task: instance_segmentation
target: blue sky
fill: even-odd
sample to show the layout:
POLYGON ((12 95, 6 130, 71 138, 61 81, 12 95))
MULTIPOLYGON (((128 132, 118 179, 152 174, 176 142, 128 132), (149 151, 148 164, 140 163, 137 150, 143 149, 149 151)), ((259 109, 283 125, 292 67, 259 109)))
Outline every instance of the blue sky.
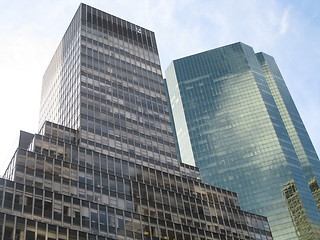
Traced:
MULTIPOLYGON (((263 1, 255 0, 159 0, 155 1, 149 0, 89 0, 85 3, 154 31, 156 34, 163 72, 172 60, 192 54, 240 41, 252 46, 256 52, 262 51, 274 56, 315 146, 318 153, 320 153, 320 75, 317 70, 320 66, 320 1, 306 0, 302 1, 276 0, 263 1)), ((53 1, 45 0, 40 1, 32 0, 3 0, 0 12, 0 60, 1 84, 0 105, 1 109, 0 128, 0 161, 2 168, 1 173, 15 150, 15 142, 19 133, 19 129, 34 133, 38 131, 38 117, 42 77, 49 62, 80 2, 76 0, 57 0, 53 1)))

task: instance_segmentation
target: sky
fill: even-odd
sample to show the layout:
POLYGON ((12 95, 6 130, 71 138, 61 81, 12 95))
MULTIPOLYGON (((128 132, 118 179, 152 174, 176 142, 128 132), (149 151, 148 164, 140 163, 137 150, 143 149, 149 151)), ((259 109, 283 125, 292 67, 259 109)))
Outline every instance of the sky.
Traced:
MULTIPOLYGON (((318 71, 320 67, 320 1, 308 0, 301 1, 295 0, 271 0, 267 1, 255 0, 133 0, 88 0, 84 3, 134 23, 155 32, 163 72, 172 60, 203 51, 241 41, 253 47, 256 52, 264 52, 274 57, 286 82, 318 154, 320 154, 320 75, 318 71)), ((0 71, 1 75, 0 96, 0 174, 2 174, 15 151, 20 130, 34 133, 38 133, 38 122, 42 77, 61 39, 80 3, 76 0, 1 0, 0 21, 0 71)))

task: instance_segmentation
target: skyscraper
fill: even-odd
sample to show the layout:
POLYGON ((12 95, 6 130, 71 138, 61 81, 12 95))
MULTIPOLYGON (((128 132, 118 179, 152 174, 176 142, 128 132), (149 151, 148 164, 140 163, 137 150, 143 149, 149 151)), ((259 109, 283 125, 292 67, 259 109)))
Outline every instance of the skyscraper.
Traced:
POLYGON ((319 200, 319 175, 320 163, 314 148, 274 59, 265 53, 255 53, 251 47, 240 42, 227 46, 175 60, 171 63, 166 71, 166 81, 171 103, 172 117, 175 123, 176 135, 182 161, 195 165, 200 168, 200 172, 204 182, 238 192, 241 207, 249 211, 267 216, 275 239, 319 239, 320 214, 316 204, 319 200))
POLYGON ((154 239, 174 239, 181 240, 210 239, 272 239, 268 223, 265 217, 242 211, 239 206, 236 194, 231 192, 202 183, 199 179, 199 170, 195 167, 178 162, 167 104, 154 33, 141 27, 108 14, 81 3, 44 76, 41 100, 40 129, 38 134, 21 132, 18 148, 0 183, 0 239, 7 240, 16 239, 58 240, 154 239))

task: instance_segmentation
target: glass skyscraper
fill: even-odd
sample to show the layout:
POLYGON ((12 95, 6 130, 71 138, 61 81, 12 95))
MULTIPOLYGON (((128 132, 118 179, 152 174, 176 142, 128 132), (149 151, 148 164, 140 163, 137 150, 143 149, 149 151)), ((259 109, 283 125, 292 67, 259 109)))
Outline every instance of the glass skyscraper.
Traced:
POLYGON ((211 186, 200 181, 198 168, 178 162, 166 98, 165 86, 161 73, 159 58, 154 33, 134 24, 118 18, 86 5, 81 4, 63 38, 44 76, 41 99, 40 128, 39 134, 21 133, 18 147, 4 175, 0 180, 0 240, 77 240, 152 239, 200 240, 211 239, 272 239, 268 223, 265 217, 240 210, 236 193, 211 186))
POLYGON ((172 61, 166 71, 166 82, 171 104, 172 117, 174 121, 179 152, 182 161, 199 167, 202 179, 206 183, 221 187, 238 193, 241 207, 249 211, 267 216, 275 239, 319 239, 320 216, 318 206, 320 202, 319 195, 319 185, 320 163, 314 148, 275 61, 272 57, 264 53, 255 53, 251 47, 241 43, 229 45, 172 61))

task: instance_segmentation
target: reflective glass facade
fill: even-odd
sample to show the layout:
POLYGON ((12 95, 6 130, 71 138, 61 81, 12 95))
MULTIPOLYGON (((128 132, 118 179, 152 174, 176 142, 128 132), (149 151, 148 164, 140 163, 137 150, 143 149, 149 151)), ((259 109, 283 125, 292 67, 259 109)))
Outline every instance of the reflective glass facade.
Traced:
POLYGON ((236 193, 205 184, 200 181, 198 168, 179 162, 177 157, 157 49, 153 32, 83 4, 81 4, 54 56, 44 76, 41 102, 40 129, 38 134, 21 133, 20 143, 4 176, 0 181, 0 239, 6 240, 21 239, 58 240, 160 239, 192 240, 217 239, 273 239, 266 217, 240 210, 236 193))
POLYGON ((249 211, 268 216, 274 239, 319 239, 320 214, 316 202, 319 202, 319 194, 318 179, 320 163, 312 144, 273 57, 263 53, 255 53, 251 47, 241 43, 236 43, 231 45, 208 51, 173 61, 166 71, 166 82, 171 104, 172 117, 174 121, 181 159, 200 168, 201 176, 204 182, 234 191, 238 193, 241 207, 249 211), (295 210, 292 198, 299 204, 299 211, 295 210), (189 134, 190 139, 186 139, 189 134))

